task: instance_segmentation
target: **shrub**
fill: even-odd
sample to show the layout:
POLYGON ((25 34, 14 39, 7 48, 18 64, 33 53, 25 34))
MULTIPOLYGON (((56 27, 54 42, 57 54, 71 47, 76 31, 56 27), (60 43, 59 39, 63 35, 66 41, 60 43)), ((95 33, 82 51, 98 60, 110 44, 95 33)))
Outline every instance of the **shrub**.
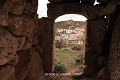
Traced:
POLYGON ((65 72, 65 68, 63 64, 59 63, 58 63, 56 64, 55 65, 54 72, 57 73, 64 73, 65 72))

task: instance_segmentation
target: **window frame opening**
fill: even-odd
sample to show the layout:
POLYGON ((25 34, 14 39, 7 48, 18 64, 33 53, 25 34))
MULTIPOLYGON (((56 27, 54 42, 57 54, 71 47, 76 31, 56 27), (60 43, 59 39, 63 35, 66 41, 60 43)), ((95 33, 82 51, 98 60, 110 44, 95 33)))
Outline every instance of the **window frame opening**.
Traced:
MULTIPOLYGON (((84 34, 83 47, 84 45, 84 52, 83 55, 84 53, 84 58, 85 58, 85 44, 86 34, 84 34)), ((53 47, 53 53, 54 57, 53 57, 55 60, 55 54, 56 56, 55 51, 55 42, 53 41, 54 46, 53 47)), ((87 25, 87 18, 85 16, 86 19, 84 23, 86 24, 84 30, 85 32, 82 33, 86 33, 87 25)), ((60 16, 56 19, 55 20, 54 27, 53 25, 54 28, 52 29, 55 29, 55 24, 56 23, 61 21, 56 21, 59 17, 62 17, 60 16)), ((55 69, 56 59, 53 67, 53 69, 55 69)), ((55 30, 54 31, 54 41, 55 39, 55 30)), ((59 65, 63 66, 64 65, 59 63, 59 65)), ((77 15, 81 16, 82 15, 77 14, 77 15)), ((77 59, 76 62, 79 62, 77 59)), ((82 70, 82 73, 80 72, 81 75, 83 72, 82 70)), ((64 21, 68 21, 68 20, 64 20, 64 21)), ((78 40, 76 43, 77 45, 78 40)), ((73 22, 75 22, 74 19, 73 22)), ((73 19, 68 19, 71 20, 73 19)), ((70 18, 72 18, 71 16, 70 18)), ((63 14, 63 16, 64 16, 64 15, 63 14)), ((83 15, 83 17, 84 17, 84 16, 83 15)), ((76 22, 77 22, 77 21, 76 20, 76 22)), ((76 23, 76 25, 77 25, 77 24, 76 23)), ((68 53, 68 55, 69 55, 69 54, 68 53)), ((54 72, 54 71, 53 70, 53 72, 54 72)), ((63 72, 64 72, 64 71, 63 70, 63 72)), ((78 71, 78 73, 79 73, 79 72, 78 71)), ((84 60, 85 60, 85 59, 84 59, 84 60)))

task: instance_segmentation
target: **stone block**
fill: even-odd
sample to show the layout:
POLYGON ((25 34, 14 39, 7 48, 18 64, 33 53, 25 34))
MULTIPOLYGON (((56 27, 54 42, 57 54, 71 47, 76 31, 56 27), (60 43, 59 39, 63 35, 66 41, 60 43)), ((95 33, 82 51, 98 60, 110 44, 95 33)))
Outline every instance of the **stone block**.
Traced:
POLYGON ((108 74, 109 72, 108 76, 110 76, 109 79, 110 80, 118 80, 120 75, 120 12, 116 18, 116 20, 114 28, 112 34, 112 38, 110 47, 110 51, 108 61, 108 67, 109 65, 108 70, 108 74))
POLYGON ((87 23, 87 29, 86 36, 87 34, 85 49, 86 47, 85 52, 85 63, 87 67, 85 70, 85 73, 91 75, 96 75, 96 74, 99 69, 99 64, 97 62, 97 57, 102 54, 102 47, 105 35, 105 30, 106 32, 105 27, 106 27, 105 23, 103 19, 99 19, 97 20, 88 20, 87 23))
POLYGON ((4 7, 5 10, 12 13, 13 14, 17 15, 21 15, 23 13, 24 9, 26 3, 25 0, 6 0, 4 7))
POLYGON ((18 52, 19 57, 19 61, 15 68, 16 70, 16 76, 17 80, 26 80, 24 79, 31 80, 44 80, 43 77, 44 79, 43 63, 41 57, 40 57, 38 52, 32 48, 25 50, 23 50, 18 52))
POLYGON ((38 3, 35 2, 38 0, 30 0, 33 2, 29 2, 27 1, 25 6, 24 13, 31 14, 35 13, 36 14, 37 13, 37 9, 38 3))
POLYGON ((33 35, 33 31, 37 24, 33 19, 24 15, 20 17, 18 16, 10 16, 9 19, 10 17, 9 22, 9 26, 7 28, 11 33, 17 36, 23 36, 27 38, 30 38, 32 42, 33 35))
POLYGON ((59 17, 60 16, 67 14, 79 14, 84 16, 88 19, 93 19, 97 17, 99 15, 98 12, 94 7, 87 4, 77 3, 67 3, 53 4, 49 3, 51 4, 46 5, 48 6, 48 18, 51 19, 55 19, 59 17), (76 8, 78 9, 75 9, 76 8))
POLYGON ((43 18, 39 20, 40 22, 39 23, 41 28, 41 32, 40 43, 39 43, 41 48, 41 52, 42 51, 44 52, 40 55, 43 56, 43 60, 44 64, 43 62, 44 69, 46 73, 51 73, 53 69, 53 26, 54 20, 52 20, 47 18, 43 18))
POLYGON ((16 65, 17 64, 19 60, 19 56, 16 54, 13 59, 12 59, 8 62, 6 63, 9 65, 16 65))
POLYGON ((1 9, 0 10, 0 25, 3 26, 7 26, 8 24, 8 13, 1 9))
POLYGON ((0 28, 0 54, 1 52, 0 57, 0 65, 4 65, 6 63, 10 60, 14 58, 14 54, 15 55, 17 50, 17 46, 18 46, 16 38, 13 36, 7 31, 1 27, 0 28))
POLYGON ((0 79, 3 80, 16 80, 15 77, 15 70, 13 66, 6 65, 1 67, 0 68, 0 79))

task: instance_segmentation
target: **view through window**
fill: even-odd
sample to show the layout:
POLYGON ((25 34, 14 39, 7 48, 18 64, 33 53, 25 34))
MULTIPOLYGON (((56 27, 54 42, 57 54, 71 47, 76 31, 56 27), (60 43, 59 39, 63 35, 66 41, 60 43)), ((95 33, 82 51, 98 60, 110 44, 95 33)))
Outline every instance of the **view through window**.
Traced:
POLYGON ((83 71, 84 65, 85 67, 84 63, 85 49, 85 38, 87 22, 86 21, 87 19, 83 16, 79 15, 79 17, 74 15, 73 17, 73 15, 69 15, 69 19, 68 17, 64 17, 68 15, 63 16, 65 15, 62 16, 57 18, 54 25, 54 37, 55 35, 54 42, 54 55, 55 59, 54 57, 55 62, 54 67, 54 72, 57 73, 75 73, 77 72, 82 73, 83 71))

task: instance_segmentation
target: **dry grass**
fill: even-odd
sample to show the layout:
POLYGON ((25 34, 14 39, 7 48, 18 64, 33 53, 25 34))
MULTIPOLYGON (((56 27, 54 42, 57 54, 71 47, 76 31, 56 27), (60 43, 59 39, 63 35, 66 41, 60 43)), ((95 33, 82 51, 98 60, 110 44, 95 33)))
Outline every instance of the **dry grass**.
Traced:
MULTIPOLYGON (((84 63, 76 64, 76 60, 78 57, 79 56, 82 54, 84 54, 84 50, 76 51, 78 50, 67 50, 55 48, 55 52, 53 53, 55 53, 55 57, 57 60, 58 63, 59 61, 62 65, 63 63, 66 69, 68 68, 69 69, 79 69, 81 65, 85 64, 84 63)), ((72 47, 72 46, 71 45, 71 47, 72 47)), ((82 58, 83 58, 83 57, 82 56, 82 58)))

